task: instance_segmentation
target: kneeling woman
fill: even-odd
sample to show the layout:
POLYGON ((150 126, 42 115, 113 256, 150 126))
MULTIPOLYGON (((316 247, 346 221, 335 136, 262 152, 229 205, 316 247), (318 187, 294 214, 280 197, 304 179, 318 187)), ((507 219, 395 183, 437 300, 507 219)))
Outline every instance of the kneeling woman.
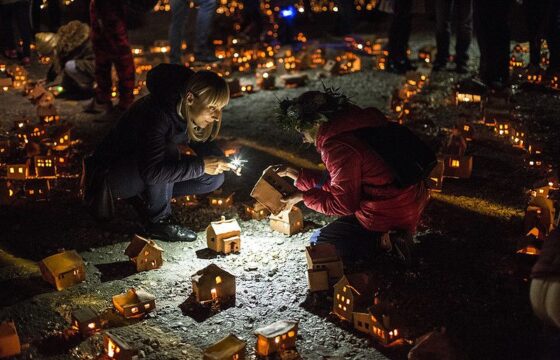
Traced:
POLYGON ((171 216, 171 198, 177 196, 207 193, 219 188, 224 180, 223 171, 230 171, 230 166, 219 149, 212 142, 219 132, 223 107, 229 102, 229 90, 226 82, 215 73, 208 71, 193 72, 183 66, 166 64, 160 64, 147 74, 147 86, 150 94, 138 100, 121 118, 115 127, 98 147, 86 169, 93 163, 93 167, 107 169, 105 179, 113 199, 134 199, 147 218, 146 235, 163 241, 192 241, 196 239, 196 233, 173 222, 171 216), (195 154, 187 155, 185 150, 188 144, 195 154))

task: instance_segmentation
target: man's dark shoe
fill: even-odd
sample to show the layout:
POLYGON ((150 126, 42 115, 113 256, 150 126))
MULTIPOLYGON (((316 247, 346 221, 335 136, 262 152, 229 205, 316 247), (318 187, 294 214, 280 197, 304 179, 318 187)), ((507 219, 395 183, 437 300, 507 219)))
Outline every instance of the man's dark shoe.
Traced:
POLYGON ((195 241, 198 235, 193 231, 174 222, 173 222, 171 218, 166 218, 155 223, 151 223, 147 225, 145 231, 145 235, 151 238, 158 240, 170 242, 179 242, 177 241, 190 242, 195 241))
POLYGON ((417 69, 417 67, 411 64, 411 62, 407 59, 399 61, 392 60, 388 60, 387 65, 387 71, 392 73, 399 74, 404 74, 408 71, 412 71, 417 69))

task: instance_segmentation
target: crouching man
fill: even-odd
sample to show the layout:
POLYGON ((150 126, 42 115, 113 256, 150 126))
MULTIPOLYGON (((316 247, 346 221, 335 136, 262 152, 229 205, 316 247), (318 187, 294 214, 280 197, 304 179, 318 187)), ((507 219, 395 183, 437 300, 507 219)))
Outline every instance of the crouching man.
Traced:
POLYGON ((189 194, 199 194, 208 193, 220 187, 224 180, 223 172, 234 168, 226 159, 221 151, 212 141, 219 132, 223 108, 229 101, 229 89, 224 79, 210 71, 195 72, 183 66, 166 64, 160 64, 147 74, 147 87, 150 93, 136 101, 99 145, 92 156, 84 161, 84 175, 82 182, 85 204, 97 218, 109 218, 112 214, 112 201, 120 199, 135 199, 133 203, 146 218, 145 235, 165 241, 195 241, 196 233, 175 222, 172 218, 170 201, 174 197, 189 194), (194 150, 195 154, 183 150, 187 145, 194 150))
MULTIPOLYGON (((300 170, 284 166, 277 167, 277 174, 293 179, 299 192, 285 200, 287 209, 301 201, 309 208, 321 213, 341 217, 314 233, 311 242, 328 242, 334 244, 343 260, 353 260, 362 255, 371 255, 383 250, 393 252, 404 264, 409 265, 412 259, 413 234, 428 198, 428 193, 420 176, 406 178, 399 175, 394 166, 407 161, 406 156, 414 159, 416 154, 401 154, 401 159, 392 155, 389 149, 395 144, 384 142, 376 152, 374 140, 384 132, 378 132, 370 138, 368 132, 388 128, 388 134, 395 134, 384 115, 375 108, 361 108, 350 103, 347 97, 331 89, 327 89, 323 92, 315 91, 306 92, 297 98, 281 101, 278 119, 286 127, 301 133, 304 142, 314 144, 325 166, 326 171, 300 170), (391 165, 384 158, 390 159, 391 165)), ((432 168, 436 156, 428 149, 429 164, 423 173, 432 168)), ((404 148, 410 147, 403 143, 404 148)))

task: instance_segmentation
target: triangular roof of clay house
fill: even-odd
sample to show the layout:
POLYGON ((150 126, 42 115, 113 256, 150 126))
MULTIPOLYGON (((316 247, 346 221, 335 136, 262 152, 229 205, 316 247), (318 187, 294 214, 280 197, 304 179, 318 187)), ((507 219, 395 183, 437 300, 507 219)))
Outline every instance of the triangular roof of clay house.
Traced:
POLYGON ((211 227, 215 234, 225 234, 235 232, 240 232, 241 230, 239 225, 236 219, 228 219, 230 220, 225 220, 215 221, 210 223, 209 227, 211 227))
POLYGON ((320 243, 315 245, 306 246, 306 253, 310 259, 313 263, 317 263, 328 262, 339 260, 338 254, 334 245, 326 243, 320 243))
POLYGON ((66 251, 44 258, 41 262, 49 271, 55 275, 65 273, 71 271, 76 268, 84 265, 83 260, 77 252, 73 250, 69 251, 66 251))
POLYGON ((238 353, 246 347, 246 343, 233 334, 229 334, 229 335, 204 350, 204 356, 210 359, 217 359, 217 360, 226 358, 238 353))
POLYGON ((206 267, 198 271, 194 274, 191 277, 192 281, 197 282, 197 283, 205 276, 214 276, 233 277, 235 276, 226 271, 221 268, 215 264, 211 264, 206 267))
POLYGON ((125 255, 132 257, 137 257, 141 253, 143 249, 147 246, 159 251, 163 251, 163 249, 156 244, 153 240, 145 238, 135 234, 132 240, 125 250, 125 255))

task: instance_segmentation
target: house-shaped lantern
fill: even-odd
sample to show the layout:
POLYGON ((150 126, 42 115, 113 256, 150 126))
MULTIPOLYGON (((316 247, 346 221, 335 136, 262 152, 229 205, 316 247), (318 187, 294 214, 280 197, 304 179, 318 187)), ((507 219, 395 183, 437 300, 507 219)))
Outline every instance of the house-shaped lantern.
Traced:
POLYGON ((203 355, 203 360, 241 360, 245 359, 245 353, 246 343, 233 334, 229 334, 229 335, 212 345, 204 350, 203 355))
POLYGON ((334 245, 326 243, 318 243, 306 247, 306 253, 309 291, 313 292, 318 291, 324 291, 329 289, 329 284, 340 279, 343 275, 343 265, 334 245))
POLYGON ((270 215, 270 213, 268 209, 258 202, 256 202, 252 205, 244 205, 245 214, 255 220, 262 220, 266 218, 270 215))
POLYGON ((490 97, 484 104, 483 109, 483 116, 482 121, 484 125, 496 127, 498 123, 504 124, 508 124, 511 120, 511 109, 509 103, 506 99, 500 98, 494 98, 490 97))
POLYGON ((101 330, 102 326, 101 321, 100 314, 90 307, 85 307, 72 311, 71 316, 71 326, 73 330, 77 331, 84 337, 89 336, 101 330))
POLYGON ((283 178, 278 175, 271 166, 264 170, 263 174, 254 186, 250 195, 267 208, 273 214, 278 214, 285 208, 285 204, 281 202, 282 198, 289 196, 295 193, 297 189, 283 178))
POLYGON ((282 233, 289 236, 299 232, 303 229, 303 216, 302 212, 298 207, 294 206, 289 212, 287 211, 281 212, 277 215, 270 214, 270 226, 272 230, 282 233))
POLYGON ((298 327, 298 322, 289 320, 281 320, 267 326, 256 329, 255 334, 257 337, 256 354, 260 356, 267 356, 290 349, 294 349, 296 347, 296 343, 298 327))
POLYGON ((21 351, 21 347, 20 340, 18 335, 17 330, 13 321, 8 321, 0 323, 0 358, 5 358, 18 355, 21 351))
POLYGON ((515 133, 515 130, 508 119, 503 119, 497 118, 499 119, 496 119, 494 131, 498 137, 510 140, 511 136, 511 135, 515 133))
POLYGON ((104 352, 107 357, 112 360, 138 360, 138 350, 133 348, 121 338, 114 334, 109 332, 104 332, 104 352))
POLYGON ((191 276, 193 293, 197 302, 201 303, 205 303, 214 301, 218 301, 222 303, 226 303, 235 300, 236 292, 236 283, 235 276, 222 269, 215 264, 211 264, 191 276))
POLYGON ((421 47, 418 51, 418 58, 421 62, 430 63, 435 59, 435 56, 437 49, 434 45, 428 45, 421 47))
POLYGON ((174 201, 177 205, 189 207, 197 206, 199 204, 197 196, 193 194, 194 195, 186 195, 179 197, 175 198, 174 201))
POLYGON ((53 139, 52 149, 58 151, 62 151, 67 150, 71 143, 71 128, 66 126, 61 126, 55 132, 52 137, 53 139))
POLYGON ((233 98, 239 97, 243 95, 240 82, 238 78, 232 78, 234 79, 227 80, 227 82, 229 89, 230 93, 230 97, 233 98))
POLYGON ((526 132, 523 130, 516 129, 512 132, 511 139, 511 140, 513 147, 521 149, 525 149, 526 143, 525 145, 525 140, 526 132))
POLYGON ((24 180, 28 178, 29 176, 29 164, 27 161, 24 163, 14 164, 10 164, 6 165, 6 168, 7 172, 6 177, 7 179, 16 180, 24 180))
POLYGON ((11 77, 8 77, 4 75, 3 76, 1 72, 0 74, 0 90, 4 91, 8 91, 9 88, 13 86, 13 81, 11 77))
POLYGON ((24 89, 27 83, 28 79, 28 74, 26 70, 21 66, 12 66, 14 67, 9 67, 7 70, 13 81, 12 85, 14 89, 20 90, 24 89))
POLYGON ((444 159, 438 159, 436 166, 432 170, 429 175, 428 180, 428 185, 431 191, 439 192, 443 191, 442 190, 444 175, 444 159))
POLYGON ((169 53, 170 51, 170 46, 168 41, 164 40, 155 40, 153 46, 150 46, 150 53, 155 54, 159 54, 164 55, 169 53))
POLYGON ((524 221, 524 231, 526 235, 532 234, 538 239, 544 239, 550 232, 554 226, 555 210, 553 201, 543 196, 536 196, 530 200, 525 212, 524 221))
POLYGON ((53 285, 59 291, 71 286, 79 283, 85 280, 85 266, 83 260, 77 252, 72 250, 73 251, 64 251, 46 258, 39 262, 39 266, 43 279, 53 285))
POLYGON ((36 201, 48 200, 50 192, 51 187, 49 179, 28 179, 23 186, 25 195, 27 198, 32 199, 36 201))
POLYGON ((527 83, 536 85, 540 85, 542 83, 544 74, 544 70, 543 70, 539 68, 539 69, 528 71, 526 75, 526 79, 527 83))
POLYGON ((410 71, 406 73, 406 83, 410 86, 415 87, 419 90, 423 88, 423 86, 427 84, 428 80, 428 79, 427 75, 417 71, 410 71))
POLYGON ((145 238, 135 234, 131 242, 125 250, 125 255, 127 255, 135 266, 138 272, 155 269, 161 267, 163 263, 162 252, 163 254, 163 249, 156 244, 155 241, 145 238))
POLYGON ((126 293, 113 296, 112 301, 115 308, 118 312, 126 318, 140 318, 144 316, 155 309, 155 296, 141 289, 130 288, 126 293))
POLYGON ((372 304, 375 292, 370 279, 366 274, 358 273, 359 274, 344 275, 334 286, 333 313, 343 320, 353 322, 354 312, 364 312, 368 305, 372 304))
POLYGON ((474 137, 474 129, 471 123, 463 123, 461 124, 456 126, 456 127, 460 132, 467 142, 472 141, 474 137))
POLYGON ((303 86, 305 86, 308 80, 308 78, 307 74, 285 74, 280 77, 280 79, 284 85, 285 88, 295 88, 303 86))
POLYGON ((444 163, 444 170, 443 177, 466 179, 470 177, 472 173, 473 161, 473 156, 463 156, 445 155, 442 159, 444 163))
POLYGON ((34 156, 34 162, 35 176, 41 178, 56 178, 57 171, 56 170, 56 162, 54 156, 34 156))
POLYGON ((37 112, 37 116, 42 123, 47 124, 54 124, 59 122, 60 121, 60 117, 56 108, 54 104, 52 104, 48 106, 37 106, 36 111, 37 112))
POLYGON ((256 76, 256 83, 259 88, 263 90, 270 90, 275 89, 276 78, 274 74, 269 71, 265 70, 266 71, 257 71, 256 76))
POLYGON ((240 236, 241 230, 236 219, 232 219, 226 220, 223 215, 220 221, 211 222, 206 231, 208 248, 219 253, 228 254, 233 252, 236 253, 240 251, 241 240, 240 236))
POLYGON ((462 104, 469 104, 473 103, 477 104, 481 102, 483 96, 486 92, 486 87, 482 83, 471 80, 466 80, 468 81, 463 81, 457 84, 455 91, 455 102, 457 105, 462 104))
POLYGON ((223 209, 231 207, 233 204, 233 197, 234 193, 225 193, 221 190, 217 190, 207 196, 209 204, 212 207, 219 208, 223 209))
POLYGON ((8 205, 12 203, 15 199, 18 192, 18 190, 12 181, 0 181, 0 205, 8 205))
POLYGON ((368 311, 365 315, 367 316, 367 320, 358 316, 355 317, 354 325, 357 330, 368 333, 376 340, 380 343, 385 346, 391 345, 402 338, 402 320, 390 305, 381 303, 377 298, 374 301, 374 305, 368 308, 368 311), (364 325, 360 327, 360 321, 364 325), (367 329, 368 325, 370 329, 367 329))

